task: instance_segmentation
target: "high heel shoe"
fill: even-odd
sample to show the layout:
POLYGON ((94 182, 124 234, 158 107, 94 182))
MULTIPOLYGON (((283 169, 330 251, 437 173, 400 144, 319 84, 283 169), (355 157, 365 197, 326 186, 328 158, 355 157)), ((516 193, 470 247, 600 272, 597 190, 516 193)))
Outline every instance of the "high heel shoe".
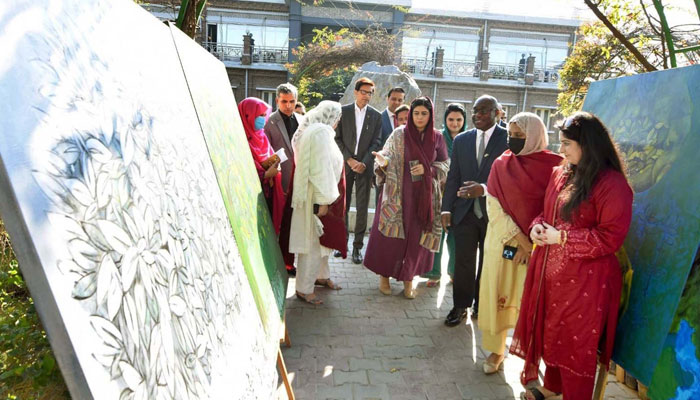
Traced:
POLYGON ((482 367, 483 371, 486 375, 490 375, 496 373, 500 370, 504 368, 503 367, 505 356, 501 356, 500 361, 496 364, 489 362, 487 358, 483 363, 482 367))

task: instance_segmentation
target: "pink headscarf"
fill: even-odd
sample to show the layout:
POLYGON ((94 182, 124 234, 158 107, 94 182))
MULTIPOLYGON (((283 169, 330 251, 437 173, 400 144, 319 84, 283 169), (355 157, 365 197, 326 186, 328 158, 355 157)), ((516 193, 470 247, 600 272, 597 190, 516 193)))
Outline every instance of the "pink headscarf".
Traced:
POLYGON ((265 171, 261 164, 275 153, 274 152, 263 129, 255 130, 255 118, 264 114, 266 121, 270 113, 271 107, 263 101, 257 98, 250 97, 243 100, 238 104, 238 108, 247 138, 249 146, 258 174, 261 178, 264 195, 268 198, 272 195, 272 208, 271 213, 276 232, 279 234, 285 202, 285 196, 282 188, 281 175, 280 173, 269 179, 263 178, 265 171))

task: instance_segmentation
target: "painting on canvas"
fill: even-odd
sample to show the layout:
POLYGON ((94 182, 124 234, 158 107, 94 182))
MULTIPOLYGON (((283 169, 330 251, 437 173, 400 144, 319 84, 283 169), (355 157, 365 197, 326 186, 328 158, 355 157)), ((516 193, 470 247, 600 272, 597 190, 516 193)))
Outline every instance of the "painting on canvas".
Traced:
POLYGON ((81 0, 26 0, 0 8, 0 108, 0 212, 8 230, 24 276, 71 394, 73 398, 128 399, 270 398, 277 384, 275 365, 276 352, 270 351, 212 166, 169 29, 131 1, 93 1, 88 8, 81 0))

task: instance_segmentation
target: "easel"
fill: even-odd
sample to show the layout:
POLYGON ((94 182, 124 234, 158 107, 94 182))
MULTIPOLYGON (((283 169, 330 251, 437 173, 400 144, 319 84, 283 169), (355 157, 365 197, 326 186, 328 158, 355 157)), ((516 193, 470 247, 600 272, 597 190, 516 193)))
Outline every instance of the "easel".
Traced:
POLYGON ((280 341, 280 346, 278 349, 277 363, 278 369, 283 381, 287 395, 289 400, 295 400, 295 397, 291 383, 289 380, 287 371, 286 366, 284 362, 281 350, 281 345, 284 343, 287 348, 291 347, 291 343, 286 325, 286 318, 283 322, 284 332, 283 337, 280 341))
POLYGON ((605 365, 601 363, 598 363, 598 371, 597 378, 595 383, 594 390, 593 400, 603 400, 607 384, 607 377, 609 370, 609 365, 605 365))

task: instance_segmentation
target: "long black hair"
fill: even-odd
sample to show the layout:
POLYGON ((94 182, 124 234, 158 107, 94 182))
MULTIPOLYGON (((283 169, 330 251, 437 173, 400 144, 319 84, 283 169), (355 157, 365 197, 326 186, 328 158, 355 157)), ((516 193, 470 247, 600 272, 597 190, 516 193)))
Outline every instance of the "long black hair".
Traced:
POLYGON ((571 221, 572 212, 579 207, 581 203, 588 199, 600 173, 605 170, 611 169, 624 174, 624 167, 617 149, 610 136, 608 129, 599 118, 589 112, 577 112, 565 120, 557 126, 564 137, 577 142, 581 148, 582 155, 577 165, 570 165, 573 190, 567 201, 562 208, 562 219, 571 221))

